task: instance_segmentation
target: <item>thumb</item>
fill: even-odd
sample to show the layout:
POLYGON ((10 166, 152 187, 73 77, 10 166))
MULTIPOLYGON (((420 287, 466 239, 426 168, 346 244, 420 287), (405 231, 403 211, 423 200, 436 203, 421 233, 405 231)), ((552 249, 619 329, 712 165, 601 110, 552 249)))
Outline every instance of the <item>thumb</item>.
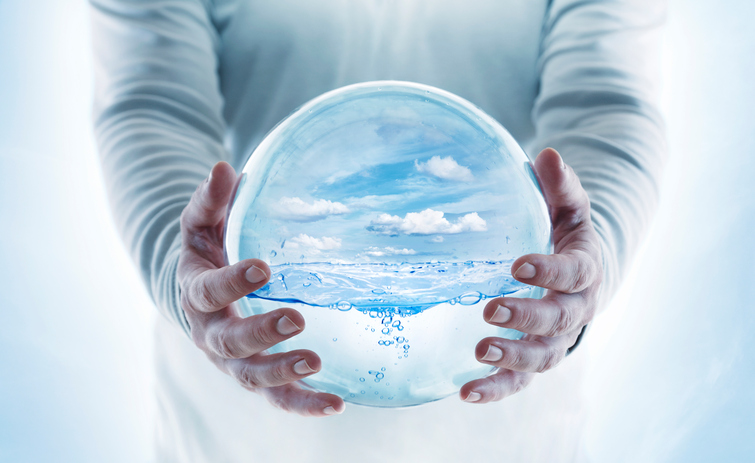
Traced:
POLYGON ((197 188, 182 215, 182 225, 188 230, 205 228, 215 226, 225 218, 226 208, 235 185, 236 179, 236 174, 232 166, 222 160, 213 167, 208 178, 197 188))
POLYGON ((590 205, 588 196, 572 168, 565 164, 559 153, 554 148, 545 148, 537 157, 534 164, 534 168, 537 176, 540 181, 546 201, 549 207, 552 222, 556 225, 565 219, 585 220, 590 218, 590 205))

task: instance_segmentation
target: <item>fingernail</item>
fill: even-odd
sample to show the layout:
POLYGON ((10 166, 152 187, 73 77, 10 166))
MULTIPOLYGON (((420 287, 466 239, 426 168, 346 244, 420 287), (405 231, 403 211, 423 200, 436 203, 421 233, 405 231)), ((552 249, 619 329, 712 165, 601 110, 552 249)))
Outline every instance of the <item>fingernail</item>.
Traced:
POLYGON ((530 279, 534 277, 536 273, 536 269, 531 263, 526 263, 519 267, 514 276, 517 278, 526 279, 530 279))
POLYGON ((302 359, 294 364, 293 368, 294 372, 300 375, 303 375, 311 373, 315 371, 315 370, 311 368, 308 364, 305 359, 302 359))
POLYGON ((296 332, 302 329, 298 326, 286 316, 284 316, 279 319, 276 326, 276 330, 282 335, 289 335, 296 332))
POLYGON ((493 345, 489 345, 488 350, 482 358, 482 360, 493 362, 500 360, 503 356, 503 353, 501 349, 493 345))
POLYGON ((326 415, 329 415, 340 414, 340 412, 336 411, 334 407, 333 406, 329 406, 323 409, 323 413, 326 415))
POLYGON ((253 266, 247 270, 245 274, 247 280, 252 283, 258 283, 265 280, 269 276, 265 272, 256 266, 253 266))
POLYGON ((510 309, 500 304, 496 309, 492 316, 491 315, 490 321, 496 323, 505 323, 511 319, 512 314, 510 309))
POLYGON ((472 392, 463 400, 466 402, 471 402, 469 403, 478 402, 481 398, 481 394, 480 394, 476 392, 472 392))

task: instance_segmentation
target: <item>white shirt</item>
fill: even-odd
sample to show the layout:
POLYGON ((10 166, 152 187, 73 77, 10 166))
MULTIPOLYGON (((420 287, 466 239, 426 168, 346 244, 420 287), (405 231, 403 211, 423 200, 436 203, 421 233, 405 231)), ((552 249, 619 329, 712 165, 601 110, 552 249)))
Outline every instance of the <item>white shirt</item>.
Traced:
MULTIPOLYGON (((547 145, 556 148, 576 171, 591 200, 593 222, 602 240, 605 263, 603 302, 613 293, 653 211, 664 150, 662 123, 656 109, 658 32, 666 2, 655 0, 522 0, 457 2, 438 0, 284 0, 268 1, 236 0, 92 0, 97 69, 96 131, 117 223, 160 311, 174 324, 189 329, 179 306, 175 272, 179 250, 179 215, 193 192, 216 161, 227 160, 238 169, 268 130, 302 103, 326 91, 355 82, 388 79, 414 81, 442 88, 470 100, 503 124, 532 156, 547 145)), ((342 416, 317 421, 284 415, 215 370, 179 331, 162 320, 158 333, 163 431, 159 440, 162 461, 286 461, 284 454, 307 461, 340 461, 328 455, 344 441, 343 458, 367 462, 399 457, 401 461, 456 461, 476 454, 482 462, 507 455, 514 461, 570 461, 579 449, 578 355, 534 382, 530 389, 497 405, 477 406, 459 403, 456 397, 420 408, 393 412, 352 407, 342 416)))

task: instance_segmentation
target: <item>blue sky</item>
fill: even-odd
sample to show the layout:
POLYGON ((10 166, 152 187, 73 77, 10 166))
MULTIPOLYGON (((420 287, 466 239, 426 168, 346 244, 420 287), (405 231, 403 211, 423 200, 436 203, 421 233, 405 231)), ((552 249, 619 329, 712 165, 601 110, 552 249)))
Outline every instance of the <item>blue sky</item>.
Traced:
MULTIPOLYGON (((645 462, 751 461, 755 452, 754 344, 750 340, 755 328, 752 228, 755 223, 755 90, 751 82, 755 71, 755 36, 751 27, 755 4, 748 0, 672 0, 665 50, 664 112, 667 118, 670 154, 657 218, 627 282, 613 305, 594 324, 582 351, 592 359, 585 388, 592 409, 585 433, 586 452, 596 461, 645 462)), ((0 0, 0 215, 6 225, 0 241, 0 306, 3 310, 0 335, 0 461, 145 461, 150 449, 154 407, 152 401, 151 321, 155 315, 112 226, 89 127, 91 68, 84 2, 71 0, 0 0)))
POLYGON ((379 83, 369 88, 356 88, 321 103, 306 105, 273 133, 275 140, 262 144, 266 148, 253 154, 229 221, 229 237, 242 237, 240 256, 230 250, 231 261, 254 257, 267 259, 271 265, 295 262, 401 262, 513 260, 521 254, 548 252, 550 226, 544 201, 535 183, 525 154, 499 125, 470 105, 419 90, 393 89, 379 83))

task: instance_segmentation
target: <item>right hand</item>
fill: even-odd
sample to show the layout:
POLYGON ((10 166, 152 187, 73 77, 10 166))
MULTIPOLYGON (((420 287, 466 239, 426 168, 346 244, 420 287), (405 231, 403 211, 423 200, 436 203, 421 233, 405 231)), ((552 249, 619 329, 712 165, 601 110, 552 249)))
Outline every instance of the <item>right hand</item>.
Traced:
POLYGON ((305 389, 295 382, 321 370, 321 360, 313 351, 302 350, 273 354, 265 353, 266 349, 301 332, 305 326, 303 316, 293 309, 283 308, 264 314, 241 318, 235 312, 232 303, 267 284, 271 272, 266 263, 257 259, 248 259, 229 266, 224 266, 223 235, 226 210, 236 179, 236 173, 228 163, 220 162, 214 166, 208 178, 198 187, 181 216, 182 247, 177 270, 177 276, 181 290, 181 303, 191 328, 192 340, 220 370, 233 377, 243 387, 263 395, 271 403, 279 408, 306 416, 325 416, 342 413, 345 408, 343 400, 337 396, 305 389))

